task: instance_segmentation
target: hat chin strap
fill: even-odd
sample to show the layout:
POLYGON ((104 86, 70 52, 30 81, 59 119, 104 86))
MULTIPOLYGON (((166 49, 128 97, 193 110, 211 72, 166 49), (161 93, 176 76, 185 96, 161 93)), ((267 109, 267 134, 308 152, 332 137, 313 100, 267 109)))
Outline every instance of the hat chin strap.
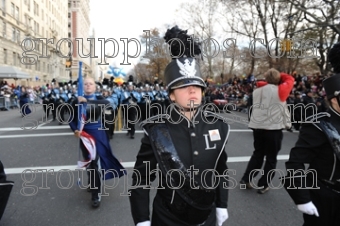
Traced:
POLYGON ((338 103, 339 108, 340 106, 340 95, 338 95, 339 96, 336 96, 337 101, 338 103))

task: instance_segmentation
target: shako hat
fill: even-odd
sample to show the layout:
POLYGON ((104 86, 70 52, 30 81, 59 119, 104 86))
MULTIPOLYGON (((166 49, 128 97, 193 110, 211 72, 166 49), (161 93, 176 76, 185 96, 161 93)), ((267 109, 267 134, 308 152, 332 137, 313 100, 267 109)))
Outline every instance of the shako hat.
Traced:
POLYGON ((323 85, 327 96, 327 100, 328 98, 329 100, 340 95, 340 74, 335 74, 328 78, 327 78, 323 81, 323 85))
POLYGON ((165 41, 169 46, 170 53, 172 59, 165 69, 164 74, 165 81, 168 87, 168 91, 179 88, 192 85, 199 86, 206 89, 206 85, 203 79, 202 80, 199 64, 199 59, 196 57, 201 54, 201 51, 198 43, 193 40, 188 34, 187 36, 187 31, 182 30, 175 26, 174 28, 168 29, 164 37, 165 41))
POLYGON ((331 99, 340 95, 340 42, 338 42, 331 48, 328 55, 328 59, 331 65, 332 65, 333 71, 335 74, 330 77, 323 80, 323 84, 327 97, 327 99, 331 99))

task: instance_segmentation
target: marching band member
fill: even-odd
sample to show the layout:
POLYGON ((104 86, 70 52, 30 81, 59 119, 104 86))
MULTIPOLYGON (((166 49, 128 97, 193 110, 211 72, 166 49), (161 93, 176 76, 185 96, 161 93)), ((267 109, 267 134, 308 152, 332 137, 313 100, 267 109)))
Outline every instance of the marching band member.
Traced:
POLYGON ((91 139, 95 144, 95 159, 92 160, 88 158, 89 154, 86 144, 80 139, 80 146, 84 159, 88 161, 87 169, 90 176, 89 180, 90 186, 92 206, 96 208, 100 205, 101 199, 101 187, 102 185, 101 180, 105 180, 123 176, 125 173, 124 168, 113 154, 108 137, 103 127, 102 105, 109 105, 109 101, 105 100, 104 97, 95 95, 96 87, 95 82, 93 78, 88 77, 84 79, 84 96, 78 96, 78 99, 72 103, 73 111, 73 119, 69 124, 76 137, 81 137, 81 133, 82 133, 85 132, 87 137, 91 139), (83 132, 78 131, 78 108, 76 104, 84 103, 86 111, 86 122, 82 131, 83 132))
POLYGON ((64 121, 65 110, 68 108, 66 106, 62 106, 68 101, 68 96, 63 89, 64 88, 60 88, 59 95, 58 95, 59 97, 56 102, 57 114, 57 118, 60 126, 61 125, 62 125, 64 121))
POLYGON ((291 150, 288 162, 286 162, 287 176, 283 178, 284 186, 298 208, 303 214, 304 222, 303 226, 322 226, 320 225, 335 226, 340 225, 340 128, 340 43, 336 43, 330 51, 328 57, 335 74, 323 81, 323 85, 330 105, 328 112, 323 112, 313 115, 306 119, 310 122, 302 123, 300 128, 299 137, 295 145, 291 150), (308 171, 305 170, 305 164, 309 164, 308 171))
POLYGON ((48 91, 46 87, 44 87, 43 86, 42 91, 40 95, 41 100, 42 98, 43 109, 45 113, 46 119, 48 119, 50 112, 50 108, 48 106, 50 102, 49 95, 48 91))
POLYGON ((138 103, 140 102, 141 97, 138 92, 135 91, 133 83, 131 81, 129 82, 128 83, 128 88, 123 93, 124 99, 122 102, 124 105, 123 114, 124 112, 124 124, 127 123, 127 125, 128 131, 126 135, 129 136, 129 134, 131 139, 134 139, 135 129, 135 123, 137 123, 137 114, 140 118, 140 111, 137 104, 138 103))
POLYGON ((161 106, 161 109, 158 110, 158 109, 154 107, 153 110, 153 115, 156 115, 161 114, 165 112, 164 109, 164 105, 165 97, 164 97, 162 92, 161 91, 158 83, 156 83, 155 86, 155 88, 153 92, 154 96, 154 98, 153 103, 158 104, 161 106))
MULTIPOLYGON (((145 132, 134 168, 140 175, 133 174, 130 201, 131 210, 134 222, 138 226, 155 226, 190 225, 221 226, 228 217, 227 205, 228 199, 228 182, 226 173, 228 168, 226 164, 227 156, 225 149, 229 134, 229 125, 223 122, 223 118, 218 115, 202 110, 202 96, 206 85, 202 79, 197 59, 189 57, 191 54, 186 47, 185 56, 180 58, 174 58, 165 69, 164 76, 168 85, 169 97, 175 107, 167 114, 154 116, 141 124, 145 132), (153 208, 152 219, 150 219, 149 201, 150 195, 150 184, 155 178, 159 174, 159 183, 156 196, 153 202, 153 208), (164 123, 152 123, 157 119, 162 118, 164 123), (159 169, 163 173, 150 173, 159 169), (216 123, 206 123, 212 120, 216 123), (208 168, 210 173, 205 173, 208 168)), ((189 36, 177 26, 166 32, 165 37, 167 43, 171 43, 171 52, 173 56, 179 56, 181 48, 169 40, 174 37, 180 37, 182 42, 191 47, 192 43, 188 43, 189 36)), ((195 55, 201 54, 198 44, 194 43, 195 55)))
POLYGON ((52 106, 52 113, 53 117, 52 121, 55 121, 57 116, 57 101, 59 98, 59 90, 55 85, 53 81, 51 87, 50 99, 50 103, 52 106))

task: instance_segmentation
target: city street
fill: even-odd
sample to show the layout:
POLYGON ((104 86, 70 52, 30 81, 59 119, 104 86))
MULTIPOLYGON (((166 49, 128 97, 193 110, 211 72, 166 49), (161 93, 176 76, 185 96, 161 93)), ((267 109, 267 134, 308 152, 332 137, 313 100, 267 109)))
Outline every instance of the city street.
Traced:
MULTIPOLYGON (((131 180, 130 174, 115 181, 107 181, 107 188, 105 192, 108 196, 102 196, 101 206, 97 209, 92 209, 90 201, 90 194, 78 184, 78 175, 83 175, 80 170, 75 171, 78 158, 78 140, 73 135, 67 124, 59 125, 57 121, 53 122, 42 119, 43 111, 41 106, 37 105, 36 110, 31 116, 30 121, 37 121, 34 129, 27 119, 23 119, 17 109, 0 112, 0 158, 4 165, 7 179, 15 182, 13 189, 1 222, 1 226, 41 226, 104 225, 119 226, 134 225, 130 212, 130 206, 127 193, 131 180)), ((223 225, 227 226, 293 226, 302 225, 302 215, 297 209, 288 194, 283 188, 271 189, 268 193, 261 195, 256 193, 254 189, 250 190, 240 189, 239 182, 253 150, 253 143, 252 132, 248 129, 246 124, 238 120, 230 125, 232 130, 226 148, 228 156, 228 168, 235 170, 235 175, 230 175, 237 183, 235 188, 230 190, 228 206, 229 218, 223 225)), ((139 148, 143 132, 138 126, 134 141, 125 135, 126 131, 117 131, 111 141, 111 145, 115 155, 131 174, 139 148)), ((279 154, 278 168, 285 172, 284 164, 287 159, 291 148, 297 140, 298 133, 284 132, 284 138, 282 148, 279 154)), ((235 114, 241 119, 246 119, 247 115, 243 113, 223 114, 223 116, 230 118, 235 114)), ((277 173, 274 180, 274 185, 280 188, 279 176, 283 176, 277 173)), ((82 182, 87 181, 85 173, 82 182)), ((156 193, 152 190, 151 197, 156 193)))

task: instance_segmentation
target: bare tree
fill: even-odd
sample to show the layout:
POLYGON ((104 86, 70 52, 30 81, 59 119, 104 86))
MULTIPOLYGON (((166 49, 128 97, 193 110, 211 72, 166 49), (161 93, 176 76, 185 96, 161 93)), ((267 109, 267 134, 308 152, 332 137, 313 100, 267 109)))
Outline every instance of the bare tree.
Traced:
POLYGON ((160 37, 160 33, 157 28, 154 28, 153 30, 147 31, 141 36, 142 42, 148 49, 148 50, 142 57, 148 61, 147 68, 149 72, 151 75, 149 79, 149 81, 153 81, 156 76, 159 79, 163 79, 164 70, 167 65, 170 61, 171 60, 167 45, 162 37, 160 37))
MULTIPOLYGON (((294 31, 298 28, 301 21, 301 13, 296 12, 293 6, 284 2, 280 2, 272 0, 223 0, 225 11, 226 19, 231 31, 248 38, 253 42, 257 38, 262 38, 263 40, 262 46, 266 48, 268 53, 265 57, 260 58, 268 61, 268 66, 277 68, 280 70, 283 65, 287 64, 283 58, 286 55, 280 47, 282 39, 293 38, 294 31), (290 15, 294 15, 294 19, 293 21, 290 15), (290 37, 287 36, 291 33, 290 37), (231 16, 234 19, 230 19, 231 16), (274 48, 272 51, 272 45, 274 48)), ((254 70, 256 58, 251 61, 251 65, 250 72, 254 70)), ((256 51, 255 44, 249 47, 251 47, 250 51, 255 53, 256 51)))
MULTIPOLYGON (((276 0, 279 2, 288 2, 293 5, 295 9, 303 13, 303 19, 306 21, 316 29, 319 27, 328 27, 335 32, 334 33, 338 35, 338 41, 340 41, 340 36, 339 38, 340 33, 339 18, 340 1, 322 0, 276 0)), ((305 28, 309 30, 311 27, 305 28)))
MULTIPOLYGON (((218 16, 216 11, 219 7, 220 2, 215 0, 198 0, 188 3, 182 3, 179 12, 181 15, 180 19, 185 21, 187 27, 194 30, 194 36, 201 40, 205 40, 202 43, 202 52, 203 58, 207 60, 207 65, 202 67, 202 73, 206 72, 207 77, 212 78, 214 74, 213 71, 213 63, 214 57, 216 57, 218 53, 216 47, 215 49, 216 43, 214 38, 218 16)), ((181 23, 180 21, 177 22, 181 23)))

